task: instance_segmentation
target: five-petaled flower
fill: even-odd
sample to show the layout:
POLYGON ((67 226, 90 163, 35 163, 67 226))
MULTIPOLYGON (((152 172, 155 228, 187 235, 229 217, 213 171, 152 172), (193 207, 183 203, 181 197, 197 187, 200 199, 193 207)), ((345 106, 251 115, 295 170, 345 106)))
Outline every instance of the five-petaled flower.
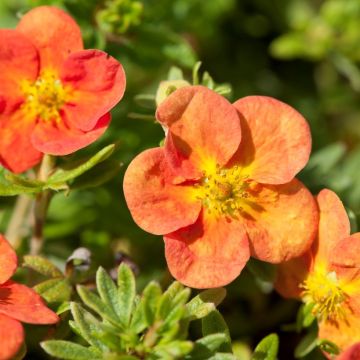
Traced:
POLYGON ((15 172, 22 172, 32 167, 41 160, 43 153, 55 155, 67 155, 93 142, 103 134, 110 122, 110 111, 122 97, 125 89, 125 74, 120 63, 102 51, 96 50, 84 50, 80 29, 73 19, 63 11, 54 7, 42 6, 32 10, 22 17, 16 29, 0 29, 0 164, 15 172))
POLYGON ((164 235, 166 259, 171 273, 177 279, 190 287, 207 288, 225 285, 238 276, 251 255, 267 262, 278 263, 300 255, 309 249, 317 231, 318 213, 316 204, 310 192, 294 177, 307 163, 311 146, 311 138, 308 125, 304 118, 290 106, 269 97, 255 96, 246 97, 231 104, 223 97, 202 86, 188 86, 175 90, 157 109, 157 120, 168 129, 164 147, 150 149, 143 152, 134 159, 127 169, 124 180, 124 190, 127 203, 135 222, 143 229, 153 234, 164 235))
POLYGON ((0 234, 0 360, 7 360, 12 358, 18 351, 24 341, 24 331, 21 322, 36 324, 53 324, 58 322, 59 318, 54 312, 47 308, 40 296, 33 290, 25 286, 9 280, 17 268, 17 258, 15 253, 3 236, 0 234))
POLYGON ((275 286, 284 297, 301 298, 304 302, 312 305, 313 314, 317 316, 319 324, 319 338, 332 341, 343 350, 360 341, 360 232, 350 236, 350 224, 345 209, 336 194, 326 189, 321 191, 317 197, 320 213, 319 232, 311 250, 301 257, 279 265, 278 276, 275 286))

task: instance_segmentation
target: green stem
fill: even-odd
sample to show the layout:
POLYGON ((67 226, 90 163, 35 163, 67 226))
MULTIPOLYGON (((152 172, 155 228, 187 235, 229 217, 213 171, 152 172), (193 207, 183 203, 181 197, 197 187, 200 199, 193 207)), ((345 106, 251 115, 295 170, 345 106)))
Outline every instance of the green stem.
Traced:
MULTIPOLYGON (((35 199, 34 206, 34 216, 33 233, 32 237, 30 241, 30 252, 33 256, 39 254, 42 248, 44 241, 43 230, 46 218, 47 213, 51 198, 52 194, 50 190, 45 190, 37 195, 35 199)), ((41 181, 46 181, 48 177, 51 173, 54 168, 54 158, 50 155, 44 155, 42 162, 39 169, 37 179, 41 181)))
POLYGON ((16 201, 15 206, 10 219, 5 235, 7 239, 15 250, 20 246, 22 239, 27 231, 27 227, 24 224, 24 219, 26 219, 31 204, 32 198, 27 195, 19 195, 16 201))

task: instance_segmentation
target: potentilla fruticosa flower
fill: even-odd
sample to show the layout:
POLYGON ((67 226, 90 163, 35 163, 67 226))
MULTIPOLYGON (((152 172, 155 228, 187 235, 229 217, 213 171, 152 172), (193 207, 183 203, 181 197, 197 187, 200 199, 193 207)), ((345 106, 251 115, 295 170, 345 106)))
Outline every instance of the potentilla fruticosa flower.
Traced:
POLYGON ((21 322, 33 324, 53 324, 58 322, 59 318, 54 312, 47 308, 40 296, 32 289, 11 280, 10 279, 16 270, 17 266, 17 258, 14 251, 4 237, 0 234, 0 360, 10 360, 19 350, 24 341, 24 330, 21 322))
POLYGON ((302 301, 312 307, 313 314, 317 317, 319 325, 319 338, 332 341, 343 350, 360 341, 360 233, 350 234, 350 223, 346 212, 341 201, 334 192, 326 189, 321 191, 317 197, 320 213, 319 228, 318 235, 310 251, 298 258, 279 265, 278 276, 275 287, 285 297, 302 299, 302 301))
POLYGON ((98 139, 108 127, 111 118, 109 112, 122 98, 125 88, 125 76, 122 66, 117 60, 100 50, 84 50, 80 29, 74 20, 62 10, 54 7, 42 6, 33 9, 23 16, 15 29, 0 29, 0 164, 14 172, 18 173, 29 169, 40 161, 44 153, 55 155, 66 155, 84 147, 98 139))
POLYGON ((202 86, 189 86, 175 90, 157 109, 157 120, 168 130, 164 146, 144 151, 133 160, 126 171, 124 182, 125 198, 135 222, 143 229, 153 234, 164 235, 166 259, 171 273, 176 279, 189 286, 199 288, 209 288, 225 285, 238 276, 251 255, 266 262, 277 263, 301 255, 310 247, 317 229, 318 214, 316 204, 310 192, 294 176, 307 164, 311 146, 311 138, 307 122, 299 113, 289 106, 272 98, 260 96, 245 97, 231 104, 223 97, 202 86))

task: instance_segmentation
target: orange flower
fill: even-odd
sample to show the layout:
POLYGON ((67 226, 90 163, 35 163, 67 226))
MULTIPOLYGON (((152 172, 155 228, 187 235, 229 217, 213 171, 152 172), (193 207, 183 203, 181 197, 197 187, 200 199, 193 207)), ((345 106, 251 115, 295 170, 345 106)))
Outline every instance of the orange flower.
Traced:
POLYGON ((56 155, 67 155, 93 142, 104 133, 110 122, 110 111, 122 97, 125 89, 125 74, 120 63, 102 51, 96 50, 84 50, 79 27, 71 17, 61 10, 54 7, 43 6, 34 9, 24 15, 15 30, 5 29, 0 30, 0 164, 15 172, 25 171, 39 162, 44 153, 56 155))
POLYGON ((19 350, 24 340, 24 331, 20 321, 33 324, 53 324, 58 322, 59 318, 55 313, 48 309, 38 294, 33 290, 23 285, 14 282, 8 279, 14 274, 17 267, 17 258, 15 252, 1 234, 0 237, 0 345, 0 360, 4 360, 11 359, 19 350))
POLYGON ((278 277, 275 285, 277 290, 285 297, 301 298, 305 303, 313 304, 313 313, 317 316, 319 324, 319 338, 332 341, 342 349, 346 348, 360 341, 360 232, 350 236, 350 224, 345 210, 339 198, 331 191, 326 189, 321 191, 317 197, 320 213, 319 231, 318 236, 310 251, 301 257, 290 261, 279 266, 278 277))
POLYGON ((308 190, 293 177, 306 163, 310 154, 311 140, 308 125, 302 116, 289 106, 272 98, 257 96, 242 98, 232 105, 223 97, 202 86, 188 86, 177 90, 161 103, 157 111, 157 119, 167 130, 165 146, 144 151, 133 160, 126 172, 124 182, 125 198, 135 222, 143 229, 153 234, 164 235, 166 257, 170 271, 175 278, 188 286, 200 288, 218 287, 227 284, 237 277, 251 255, 265 261, 277 263, 300 255, 309 248, 317 229, 317 211, 316 204, 308 190))

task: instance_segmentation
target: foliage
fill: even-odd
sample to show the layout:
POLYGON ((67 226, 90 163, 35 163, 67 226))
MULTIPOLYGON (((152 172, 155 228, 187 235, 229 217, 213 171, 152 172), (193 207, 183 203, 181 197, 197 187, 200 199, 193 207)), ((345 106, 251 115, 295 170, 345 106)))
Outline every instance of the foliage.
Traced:
MULTIPOLYGON (((138 229, 129 215, 122 193, 122 174, 132 158, 145 149, 157 146, 163 137, 163 130, 153 121, 156 94, 160 81, 184 79, 190 83, 198 81, 220 90, 218 84, 231 84, 232 92, 226 94, 231 101, 250 94, 274 96, 290 104, 301 112, 309 122, 313 137, 313 151, 309 164, 301 174, 301 179, 315 195, 324 186, 336 191, 346 206, 354 231, 358 228, 360 216, 360 179, 358 175, 360 127, 359 88, 359 1, 324 0, 320 1, 301 0, 238 0, 175 0, 170 2, 165 0, 5 0, 0 2, 0 27, 14 27, 19 17, 31 8, 42 4, 59 6, 67 10, 80 24, 87 47, 103 49, 122 62, 127 74, 127 91, 123 102, 113 110, 111 127, 97 143, 74 154, 57 159, 53 180, 41 182, 35 179, 37 168, 24 175, 14 175, 0 168, 0 232, 5 233, 12 222, 13 210, 21 208, 18 194, 26 194, 27 204, 15 232, 18 255, 28 254, 32 223, 30 203, 42 189, 53 195, 44 229, 45 242, 41 254, 57 267, 37 258, 23 257, 25 266, 43 274, 40 278, 25 269, 17 273, 18 279, 32 284, 64 319, 64 326, 56 335, 61 341, 76 342, 75 352, 90 345, 80 341, 80 336, 68 334, 67 323, 69 301, 73 301, 72 307, 89 314, 103 327, 102 320, 76 297, 74 286, 85 283, 92 284, 92 275, 76 268, 71 276, 65 269, 67 260, 75 248, 86 247, 92 251, 92 270, 101 265, 110 271, 125 258, 139 269, 136 286, 142 290, 154 279, 166 287, 171 280, 164 263, 162 241, 138 229), (205 74, 199 79, 191 73, 200 58, 209 76, 205 74)), ((239 279, 227 287, 227 296, 220 311, 232 335, 234 352, 236 344, 243 349, 244 359, 250 359, 251 350, 263 335, 277 332, 280 339, 279 358, 291 359, 297 343, 297 355, 312 359, 323 359, 318 347, 333 350, 332 344, 315 342, 314 318, 309 308, 302 306, 299 312, 297 303, 280 299, 272 290, 274 267, 250 262, 239 279), (282 324, 298 321, 285 329, 282 324), (306 342, 300 340, 309 333, 306 342)), ((191 322, 189 336, 181 340, 194 344, 204 337, 195 317, 191 322)), ((46 357, 35 341, 29 338, 27 344, 29 358, 46 357)), ((267 347, 274 350, 276 341, 272 335, 273 345, 267 347)), ((33 338, 45 338, 43 334, 33 338)))

